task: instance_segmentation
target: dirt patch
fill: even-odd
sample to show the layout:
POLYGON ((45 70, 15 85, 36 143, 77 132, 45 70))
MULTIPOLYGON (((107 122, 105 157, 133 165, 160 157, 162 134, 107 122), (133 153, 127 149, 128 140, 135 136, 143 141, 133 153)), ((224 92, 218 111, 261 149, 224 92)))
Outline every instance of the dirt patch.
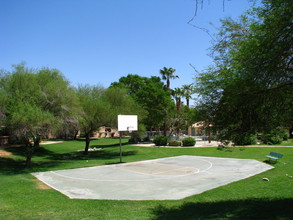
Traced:
POLYGON ((8 151, 2 150, 0 148, 0 156, 9 156, 13 153, 10 152, 6 152, 8 151))
POLYGON ((55 144, 59 143, 63 143, 65 141, 43 141, 39 144, 42 145, 55 144))
POLYGON ((37 188, 37 189, 41 190, 45 190, 50 189, 52 188, 42 182, 38 180, 36 180, 37 188))

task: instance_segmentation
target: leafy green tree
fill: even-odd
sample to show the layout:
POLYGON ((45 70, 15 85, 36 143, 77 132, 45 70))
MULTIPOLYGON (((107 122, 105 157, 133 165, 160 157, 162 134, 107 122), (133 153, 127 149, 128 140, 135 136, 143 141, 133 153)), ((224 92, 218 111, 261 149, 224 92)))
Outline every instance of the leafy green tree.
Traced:
POLYGON ((177 69, 162 67, 164 68, 160 70, 160 74, 162 75, 162 79, 165 80, 166 80, 167 91, 168 90, 170 89, 170 79, 180 78, 176 75, 174 75, 174 74, 176 70, 177 69))
POLYGON ((170 117, 171 122, 171 126, 172 130, 176 130, 178 135, 180 132, 180 130, 187 130, 189 126, 195 122, 195 118, 194 114, 196 113, 195 109, 191 108, 189 108, 189 98, 191 98, 192 91, 191 86, 192 85, 185 85, 181 88, 175 88, 172 92, 172 96, 174 97, 176 106, 176 111, 173 113, 171 119, 170 117), (187 105, 184 105, 182 101, 181 100, 182 97, 186 97, 187 105))
POLYGON ((80 110, 79 107, 79 101, 75 93, 74 89, 60 71, 56 69, 43 68, 37 72, 36 77, 37 82, 39 86, 40 92, 39 104, 42 108, 42 109, 50 111, 58 120, 59 128, 56 132, 56 135, 66 138, 69 136, 75 136, 75 135, 79 129, 78 118, 80 110))
POLYGON ((0 131, 3 125, 4 127, 5 112, 6 114, 5 108, 6 96, 4 92, 0 91, 0 131))
POLYGON ((5 108, 5 125, 10 132, 11 136, 20 140, 25 146, 24 150, 26 157, 26 167, 31 167, 31 159, 36 148, 39 142, 38 141, 40 136, 45 134, 50 129, 52 130, 55 124, 53 115, 48 111, 44 111, 39 104, 39 99, 41 94, 38 83, 37 85, 36 76, 33 69, 26 68, 24 64, 14 65, 14 71, 5 75, 2 81, 2 86, 1 91, 2 95, 6 97, 5 108))
POLYGON ((130 96, 146 111, 146 115, 144 120, 141 122, 146 125, 146 128, 151 130, 153 129, 157 129, 163 126, 165 121, 168 117, 169 112, 173 107, 173 103, 169 91, 164 90, 164 86, 159 77, 152 76, 151 78, 146 77, 142 77, 138 75, 133 75, 129 74, 128 76, 119 78, 119 82, 115 82, 111 84, 111 88, 112 87, 126 88, 130 96))
POLYGON ((238 22, 228 19, 224 20, 219 36, 220 38, 218 42, 213 48, 213 52, 215 65, 199 77, 199 82, 198 90, 202 94, 203 102, 207 107, 209 102, 212 107, 212 118, 215 123, 222 131, 222 140, 232 140, 234 143, 241 142, 257 132, 265 132, 270 130, 279 126, 283 126, 289 127, 292 120, 292 116, 293 102, 291 93, 292 89, 292 53, 293 49, 292 45, 292 6, 291 1, 285 0, 264 0, 262 6, 250 12, 253 16, 244 15, 238 22))
MULTIPOLYGON (((116 87, 123 88, 127 90, 129 95, 133 95, 134 98, 135 96, 135 94, 140 91, 145 84, 149 81, 149 78, 145 77, 142 77, 136 74, 129 74, 125 77, 121 77, 119 80, 119 82, 113 82, 110 87, 116 87)), ((154 78, 152 79, 160 82, 160 80, 154 78)))
POLYGON ((55 117, 49 111, 44 111, 37 106, 26 102, 19 102, 15 105, 13 105, 12 109, 10 109, 11 112, 9 116, 9 126, 11 130, 11 134, 20 139, 25 145, 26 167, 31 167, 31 160, 35 150, 36 150, 36 143, 39 137, 46 134, 51 131, 55 123, 55 117))
POLYGON ((144 120, 146 112, 143 109, 132 97, 133 96, 129 96, 126 89, 118 87, 111 87, 107 89, 106 89, 102 97, 104 101, 108 103, 111 107, 108 112, 111 116, 109 125, 112 127, 117 127, 117 115, 138 115, 138 118, 139 122, 144 120))
POLYGON ((78 87, 76 92, 79 99, 80 107, 81 107, 81 111, 79 119, 80 129, 84 132, 86 140, 85 151, 84 149, 84 154, 88 154, 90 143, 90 139, 92 132, 96 131, 100 126, 106 126, 110 123, 111 119, 111 115, 109 114, 111 106, 103 98, 103 94, 105 93, 105 89, 101 87, 97 86, 91 86, 86 85, 78 87))
POLYGON ((0 72, 0 134, 1 136, 1 131, 4 129, 5 125, 6 109, 7 105, 6 107, 7 99, 7 95, 4 90, 4 74, 3 76, 0 72))
POLYGON ((122 114, 134 114, 139 116, 139 118, 143 118, 144 113, 134 100, 128 95, 126 90, 119 87, 112 87, 105 89, 99 86, 90 86, 86 85, 84 86, 79 86, 76 92, 78 96, 80 105, 82 110, 80 114, 79 120, 80 128, 85 133, 86 143, 84 153, 88 155, 88 151, 90 144, 90 138, 92 133, 102 126, 106 126, 117 127, 117 115, 122 114))
POLYGON ((7 73, 1 78, 0 87, 0 96, 5 98, 0 100, 1 106, 1 111, 4 116, 6 129, 9 130, 11 136, 21 141, 25 146, 24 150, 26 153, 27 158, 26 166, 31 166, 31 160, 34 152, 37 148, 42 137, 55 133, 62 123, 62 115, 70 115, 74 108, 72 106, 74 94, 69 86, 68 82, 58 70, 50 69, 43 69, 39 70, 27 68, 24 63, 17 65, 13 65, 14 69, 11 73, 7 73))

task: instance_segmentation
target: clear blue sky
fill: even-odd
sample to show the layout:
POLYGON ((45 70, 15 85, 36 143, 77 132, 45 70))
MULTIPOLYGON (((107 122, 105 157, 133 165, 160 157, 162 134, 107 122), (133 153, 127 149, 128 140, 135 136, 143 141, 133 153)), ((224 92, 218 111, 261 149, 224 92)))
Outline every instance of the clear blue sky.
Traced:
MULTIPOLYGON (((189 64, 193 65, 199 71, 205 69, 211 62, 207 49, 211 46, 209 37, 206 33, 187 24, 193 16, 195 8, 195 0, 0 0, 0 69, 11 70, 11 65, 25 61, 28 67, 37 68, 46 67, 59 69, 73 85, 84 84, 98 84, 108 87, 111 82, 118 81, 120 77, 130 74, 137 74, 143 76, 159 76, 159 70, 165 66, 175 68, 177 75, 181 78, 171 81, 171 87, 180 87, 184 84, 192 83, 195 73, 189 64)), ((222 0, 203 0, 206 2, 202 9, 198 8, 198 13, 193 23, 198 26, 207 28, 213 33, 217 29, 208 23, 212 22, 215 26, 219 26, 218 20, 226 16, 237 17, 250 7, 249 0, 225 0, 225 11, 223 11, 222 0)))

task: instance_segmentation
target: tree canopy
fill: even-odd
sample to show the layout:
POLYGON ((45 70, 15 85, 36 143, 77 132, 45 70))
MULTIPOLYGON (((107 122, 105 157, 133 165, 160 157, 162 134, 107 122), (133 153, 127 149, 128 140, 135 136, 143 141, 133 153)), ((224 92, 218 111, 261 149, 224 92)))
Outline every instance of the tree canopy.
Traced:
POLYGON ((222 21, 222 25, 218 37, 218 41, 212 49, 212 53, 214 60, 214 65, 198 77, 198 83, 197 90, 201 95, 203 104, 207 107, 213 121, 223 132, 223 139, 228 139, 240 143, 242 138, 249 135, 270 130, 279 126, 283 126, 287 127, 292 126, 292 108, 293 110, 292 89, 293 82, 292 73, 292 55, 293 47, 292 36, 293 30, 292 21, 293 9, 291 1, 287 0, 264 0, 261 7, 252 9, 249 13, 242 16, 237 22, 229 18, 222 21))
POLYGON ((25 144, 25 152, 27 157, 26 166, 31 166, 31 160, 33 153, 38 146, 40 138, 54 132, 63 123, 62 119, 62 115, 68 115, 65 117, 70 117, 72 110, 73 103, 70 100, 74 97, 68 85, 68 81, 64 77, 59 71, 52 69, 44 69, 36 70, 27 68, 24 64, 14 65, 14 69, 11 73, 7 73, 2 76, 0 88, 0 95, 5 98, 0 103, 1 117, 5 127, 13 137, 25 144))
POLYGON ((80 127, 82 132, 84 132, 86 139, 86 143, 84 153, 87 154, 89 149, 90 141, 90 136, 92 132, 96 131, 99 127, 107 125, 109 123, 110 119, 108 112, 110 108, 109 104, 102 99, 103 93, 105 92, 104 88, 97 86, 91 86, 85 85, 78 87, 76 92, 79 99, 80 106, 81 110, 79 120, 80 127))
POLYGON ((178 76, 174 74, 176 71, 176 69, 163 67, 164 68, 160 70, 160 74, 162 75, 162 79, 165 80, 166 80, 166 87, 169 91, 170 87, 170 79, 174 79, 179 78, 178 76))
POLYGON ((136 75, 129 74, 129 75, 125 77, 121 77, 118 82, 112 83, 110 87, 116 87, 123 88, 127 89, 129 95, 143 108, 146 113, 145 120, 142 121, 149 130, 161 127, 168 116, 168 113, 173 106, 173 103, 169 91, 166 90, 163 83, 159 77, 153 76, 149 78, 136 75))

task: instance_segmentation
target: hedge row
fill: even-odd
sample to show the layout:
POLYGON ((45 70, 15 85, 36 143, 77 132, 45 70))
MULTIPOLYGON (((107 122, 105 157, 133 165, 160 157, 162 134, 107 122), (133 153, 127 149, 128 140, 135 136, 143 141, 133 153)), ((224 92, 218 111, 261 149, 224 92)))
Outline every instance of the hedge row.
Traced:
POLYGON ((185 138, 181 141, 175 141, 177 140, 169 141, 168 143, 168 138, 165 136, 156 136, 153 141, 154 142, 156 146, 187 146, 194 146, 196 142, 196 140, 194 138, 190 137, 185 138))

